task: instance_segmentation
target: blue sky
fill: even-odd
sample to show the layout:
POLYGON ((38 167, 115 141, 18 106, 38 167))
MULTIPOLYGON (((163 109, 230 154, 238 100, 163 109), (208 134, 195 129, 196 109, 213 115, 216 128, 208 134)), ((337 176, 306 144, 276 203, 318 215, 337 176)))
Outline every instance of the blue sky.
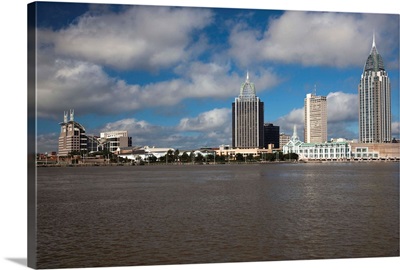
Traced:
POLYGON ((229 8, 204 8, 128 5, 107 5, 60 3, 39 3, 37 26, 37 78, 38 152, 58 151, 59 122, 63 121, 63 111, 75 109, 75 119, 85 127, 88 135, 110 130, 127 130, 135 145, 145 145, 183 149, 202 147, 216 147, 221 144, 231 144, 231 105, 249 71, 251 81, 255 83, 257 94, 265 104, 265 121, 281 126, 281 132, 291 134, 294 124, 302 137, 304 96, 316 89, 317 94, 328 96, 328 137, 358 138, 357 86, 372 44, 372 36, 375 31, 377 49, 382 56, 392 84, 392 135, 399 138, 399 15, 290 11, 229 8))

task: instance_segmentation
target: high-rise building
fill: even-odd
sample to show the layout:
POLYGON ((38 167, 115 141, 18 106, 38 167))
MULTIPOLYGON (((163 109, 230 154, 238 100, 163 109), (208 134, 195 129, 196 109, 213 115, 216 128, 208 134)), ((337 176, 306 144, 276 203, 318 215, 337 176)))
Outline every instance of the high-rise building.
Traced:
POLYGON ((80 124, 74 120, 74 111, 70 109, 70 118, 68 121, 68 112, 64 112, 64 121, 60 123, 61 129, 59 139, 59 156, 67 156, 72 153, 82 153, 87 151, 87 139, 84 127, 80 124))
POLYGON ((265 123, 264 126, 264 147, 268 149, 268 145, 272 144, 273 146, 273 148, 279 148, 280 142, 280 128, 279 126, 275 126, 271 123, 265 123))
POLYGON ((260 101, 259 97, 256 96, 256 91, 254 83, 251 83, 249 79, 249 75, 248 72, 246 80, 241 86, 239 96, 235 98, 235 102, 232 105, 232 146, 235 148, 262 148, 264 145, 264 131, 263 127, 264 121, 264 103, 260 101))
POLYGON ((376 47, 374 34, 371 50, 366 62, 364 68, 358 88, 359 104, 359 142, 364 143, 383 143, 391 141, 391 87, 389 78, 387 73, 385 70, 383 60, 376 47))
POLYGON ((314 94, 307 94, 304 103, 304 139, 306 143, 323 143, 327 141, 327 101, 325 96, 318 96, 314 94))

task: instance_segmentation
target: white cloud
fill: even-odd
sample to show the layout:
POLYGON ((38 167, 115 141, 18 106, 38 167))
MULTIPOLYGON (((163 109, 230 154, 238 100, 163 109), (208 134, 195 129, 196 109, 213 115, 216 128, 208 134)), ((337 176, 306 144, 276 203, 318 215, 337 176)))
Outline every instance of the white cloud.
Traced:
MULTIPOLYGON (((142 85, 135 84, 131 85, 120 79, 111 77, 107 74, 101 66, 88 62, 58 58, 51 61, 47 54, 39 53, 37 86, 38 104, 38 117, 53 117, 63 110, 73 108, 83 114, 91 113, 100 115, 109 114, 115 114, 136 111, 141 109, 176 105, 186 99, 193 98, 207 98, 222 99, 236 96, 239 92, 240 85, 245 79, 245 74, 241 76, 231 72, 229 65, 220 65, 216 63, 207 63, 195 62, 177 67, 177 71, 182 76, 178 79, 174 79, 142 85)), ((278 76, 269 70, 261 69, 250 78, 261 92, 279 82, 278 76)))
POLYGON ((231 110, 226 108, 221 108, 217 109, 214 109, 200 114, 196 117, 192 118, 182 118, 178 126, 178 130, 183 131, 207 131, 226 130, 229 126, 231 122, 231 110))
POLYGON ((345 93, 338 91, 340 92, 332 92, 327 95, 328 124, 328 139, 333 138, 341 138, 354 139, 358 138, 358 94, 353 94, 345 93))
POLYGON ((296 108, 291 111, 286 115, 283 116, 279 118, 275 121, 273 123, 278 126, 280 126, 280 132, 282 132, 289 135, 293 133, 293 129, 296 124, 297 133, 301 139, 303 135, 304 125, 304 108, 296 108))
MULTIPOLYGON (((56 31, 45 29, 39 29, 38 34, 41 47, 52 48, 56 54, 66 57, 73 57, 85 61, 89 61, 101 65, 109 66, 120 69, 137 68, 155 70, 173 65, 182 60, 188 58, 190 54, 187 50, 193 42, 191 35, 195 31, 203 28, 213 21, 211 10, 206 9, 184 8, 134 6, 117 13, 109 11, 100 10, 90 11, 78 18, 66 28, 56 31)), ((199 50, 198 45, 194 50, 199 50)))
POLYGON ((327 99, 328 121, 329 123, 344 122, 351 122, 358 121, 358 94, 353 94, 345 93, 338 91, 340 92, 332 92, 327 95, 327 99))
POLYGON ((378 25, 386 25, 375 30, 378 49, 383 55, 386 60, 396 53, 393 48, 396 48, 396 36, 391 34, 398 30, 398 16, 393 15, 375 14, 330 13, 326 12, 306 12, 288 11, 281 16, 269 21, 268 27, 264 33, 248 27, 241 24, 233 28, 230 38, 230 54, 244 66, 254 62, 267 61, 276 61, 286 63, 299 63, 305 66, 314 66, 319 65, 339 67, 345 67, 354 65, 358 66, 365 61, 372 44, 372 29, 378 25))

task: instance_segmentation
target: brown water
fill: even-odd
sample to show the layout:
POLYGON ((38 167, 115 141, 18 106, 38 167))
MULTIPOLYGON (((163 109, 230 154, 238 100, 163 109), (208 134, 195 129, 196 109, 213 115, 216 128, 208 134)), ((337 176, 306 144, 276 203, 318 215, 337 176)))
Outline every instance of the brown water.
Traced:
POLYGON ((216 165, 57 168, 38 168, 37 196, 38 200, 38 268, 46 268, 112 266, 231 262, 329 258, 349 258, 399 256, 399 163, 328 163, 315 164, 216 165))

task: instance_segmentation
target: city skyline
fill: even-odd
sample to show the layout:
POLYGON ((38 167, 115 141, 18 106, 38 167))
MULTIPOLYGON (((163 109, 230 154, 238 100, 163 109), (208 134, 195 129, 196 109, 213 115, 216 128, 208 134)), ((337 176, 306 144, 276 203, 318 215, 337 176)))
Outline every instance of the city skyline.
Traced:
MULTIPOLYGON (((303 108, 304 96, 316 86, 317 94, 327 96, 328 108, 328 139, 332 137, 358 138, 357 88, 365 61, 371 48, 373 30, 375 31, 376 43, 390 77, 393 89, 399 89, 398 60, 398 15, 262 10, 190 8, 71 4, 74 8, 66 8, 64 3, 55 3, 38 10, 38 21, 38 152, 57 151, 58 124, 62 119, 62 111, 75 109, 76 120, 84 126, 88 135, 110 130, 127 130, 133 145, 147 145, 166 146, 181 149, 201 147, 212 147, 231 143, 231 102, 237 96, 248 71, 257 88, 257 94, 264 103, 264 121, 281 127, 281 131, 290 134, 294 124, 302 130, 304 113, 303 108), (386 25, 378 30, 376 25, 386 25)), ((398 91, 392 90, 392 136, 398 137, 399 130, 398 105, 398 91)))

